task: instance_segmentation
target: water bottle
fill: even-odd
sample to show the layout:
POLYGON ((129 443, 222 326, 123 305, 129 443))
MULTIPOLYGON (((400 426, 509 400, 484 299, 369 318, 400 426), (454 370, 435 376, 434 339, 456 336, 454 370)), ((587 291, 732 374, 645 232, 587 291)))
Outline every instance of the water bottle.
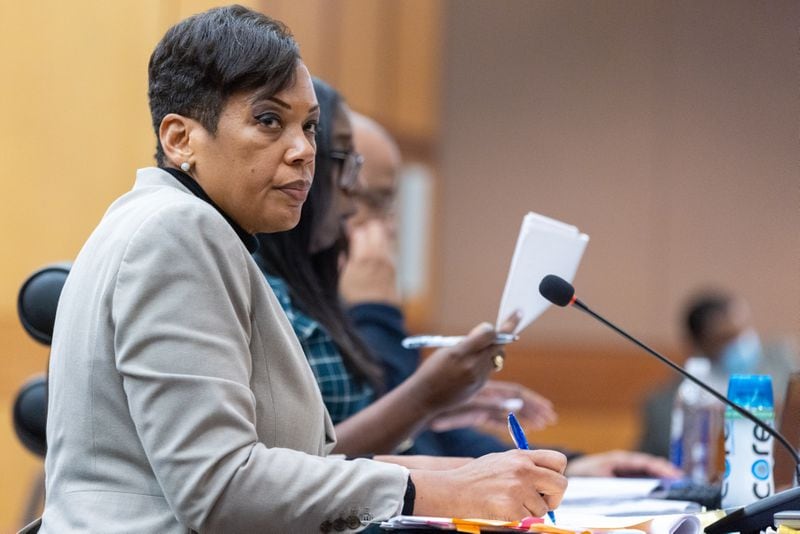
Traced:
MULTIPOLYGON (((728 406, 725 412, 724 434, 725 438, 725 469, 722 487, 722 508, 743 506, 774 494, 773 475, 773 437, 757 425, 728 406)), ((774 426, 774 411, 772 384, 770 376, 756 375, 732 375, 729 382, 728 393, 729 399, 752 412, 755 416, 770 426, 774 426)))
MULTIPOLYGON (((673 405, 671 426, 670 455, 671 462, 682 469, 688 479, 697 484, 707 484, 717 480, 718 474, 717 462, 722 422, 722 408, 718 400, 689 379, 684 379, 677 391, 673 405)), ((685 370, 705 383, 709 380, 711 365, 707 358, 692 357, 687 360, 685 370)))

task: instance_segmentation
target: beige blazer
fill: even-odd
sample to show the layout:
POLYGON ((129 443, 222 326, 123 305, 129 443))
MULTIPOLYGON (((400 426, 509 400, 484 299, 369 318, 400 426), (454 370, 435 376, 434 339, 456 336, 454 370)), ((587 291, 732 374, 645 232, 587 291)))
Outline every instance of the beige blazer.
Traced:
POLYGON ((149 168, 138 171, 134 189, 114 202, 77 257, 60 298, 50 361, 46 503, 40 532, 162 533, 209 532, 316 532, 332 527, 358 530, 358 518, 386 518, 400 512, 409 474, 405 468, 366 460, 350 461, 324 458, 335 442, 333 428, 307 361, 281 308, 254 261, 230 225, 212 206, 193 195, 164 170, 149 168))

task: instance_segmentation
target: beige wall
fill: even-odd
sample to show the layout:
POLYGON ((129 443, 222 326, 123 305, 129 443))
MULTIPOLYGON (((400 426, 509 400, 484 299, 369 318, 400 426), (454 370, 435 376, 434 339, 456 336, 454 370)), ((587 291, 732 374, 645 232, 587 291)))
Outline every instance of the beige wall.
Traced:
MULTIPOLYGON (((501 3, 456 0, 447 3, 442 115, 438 303, 439 326, 445 331, 461 331, 480 319, 494 319, 521 218, 529 209, 573 223, 592 236, 575 282, 584 301, 661 347, 677 349, 679 308, 688 292, 709 283, 737 290, 751 301, 759 328, 767 335, 800 335, 800 176, 798 164, 798 38, 800 3, 790 0, 763 2, 739 1, 509 1, 501 3)), ((525 344, 618 345, 612 334, 574 311, 552 310, 522 335, 525 344)))
MULTIPOLYGON (((447 1, 441 118, 438 247, 434 326, 445 332, 463 331, 479 320, 494 320, 521 219, 527 211, 536 211, 574 224, 592 236, 576 279, 579 296, 595 309, 679 360, 684 356, 678 329, 679 310, 688 292, 712 284, 737 291, 751 301, 758 327, 766 337, 800 337, 800 178, 798 143, 800 120, 798 41, 800 3, 793 1, 581 1, 573 0, 484 2, 477 0, 447 1)), ((524 332, 520 342, 509 347, 503 378, 519 381, 550 397, 561 415, 558 425, 531 438, 590 451, 635 446, 640 432, 638 411, 642 398, 666 380, 674 380, 668 369, 576 310, 552 309, 524 332)))

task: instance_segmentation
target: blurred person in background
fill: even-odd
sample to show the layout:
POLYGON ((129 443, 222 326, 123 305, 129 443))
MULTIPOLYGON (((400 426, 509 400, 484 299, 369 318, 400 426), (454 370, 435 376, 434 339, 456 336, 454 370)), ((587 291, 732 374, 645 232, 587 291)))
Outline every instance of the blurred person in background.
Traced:
MULTIPOLYGON (((399 149, 386 131, 374 121, 356 112, 351 112, 355 149, 365 158, 360 175, 361 186, 352 191, 356 212, 347 220, 348 254, 342 269, 339 286, 341 297, 347 305, 347 313, 361 336, 383 367, 383 379, 387 390, 393 389, 414 373, 421 361, 419 351, 404 349, 399 343, 407 334, 398 285, 395 258, 396 243, 394 210, 401 159, 399 149)), ((429 454, 449 456, 477 456, 508 449, 508 444, 492 435, 468 427, 487 425, 506 434, 506 414, 512 409, 525 419, 527 430, 538 430, 557 421, 551 401, 516 383, 488 380, 478 392, 460 405, 437 416, 428 425, 439 432, 427 430, 403 444, 402 453, 407 454, 429 454)))
MULTIPOLYGON (((340 294, 348 309, 348 313, 361 336, 382 364, 385 387, 390 390, 412 375, 422 361, 419 351, 404 349, 399 342, 407 335, 398 287, 395 256, 396 240, 395 200, 402 157, 395 142, 383 127, 373 120, 356 112, 351 112, 355 148, 364 158, 361 174, 361 186, 351 193, 357 208, 355 214, 348 219, 349 252, 341 271, 340 294)), ((550 402, 521 384, 489 380, 475 395, 431 420, 427 429, 405 443, 404 453, 443 456, 479 456, 508 449, 511 445, 506 441, 496 438, 494 434, 506 435, 506 417, 510 408, 527 420, 526 429, 535 430, 557 421, 550 402), (479 430, 475 427, 486 427, 492 434, 479 430)), ((674 477, 679 473, 667 462, 649 455, 628 451, 615 451, 586 455, 565 451, 569 459, 566 474, 590 476, 640 475, 645 476, 674 477)))
MULTIPOLYGON (((766 350, 755 327, 749 305, 744 298, 725 291, 716 290, 698 292, 690 297, 684 309, 682 320, 683 335, 691 357, 704 358, 710 361, 710 386, 723 394, 727 392, 728 378, 734 374, 763 374, 772 376, 773 391, 777 406, 783 397, 790 372, 798 368, 797 356, 785 346, 771 345, 766 350)), ((671 413, 676 393, 682 379, 678 377, 668 385, 657 391, 646 399, 642 414, 642 431, 639 450, 663 457, 668 457, 671 428, 671 413)))

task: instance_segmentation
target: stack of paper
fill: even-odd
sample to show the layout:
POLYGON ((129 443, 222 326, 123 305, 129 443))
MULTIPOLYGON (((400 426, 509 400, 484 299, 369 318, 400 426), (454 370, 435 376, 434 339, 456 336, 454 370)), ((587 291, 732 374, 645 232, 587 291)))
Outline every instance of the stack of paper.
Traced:
POLYGON ((538 287, 543 277, 549 274, 554 274, 570 282, 573 280, 589 238, 574 226, 531 212, 524 217, 516 245, 500 305, 497 322, 498 327, 515 311, 521 312, 522 317, 514 333, 518 333, 532 322, 551 304, 539 294, 538 287))
POLYGON ((698 534, 702 531, 700 518, 695 513, 701 508, 696 503, 649 498, 651 494, 661 482, 657 479, 644 479, 587 477, 570 477, 569 484, 562 501, 556 512, 556 524, 551 523, 545 518, 526 518, 517 522, 512 522, 482 519, 466 519, 412 516, 398 516, 382 523, 381 528, 388 530, 411 530, 418 529, 455 531, 475 534, 483 532, 533 532, 551 534, 601 533, 652 534, 698 534))
POLYGON ((573 514, 560 510, 558 514, 558 527, 569 530, 578 529, 594 532, 623 532, 657 534, 700 534, 701 530, 700 520, 695 515, 681 514, 655 515, 643 516, 638 515, 630 516, 593 516, 581 514, 573 514))
POLYGON ((562 505, 583 505, 594 502, 615 501, 648 498, 660 485, 662 480, 655 478, 599 477, 574 477, 569 477, 569 483, 562 500, 562 505))
POLYGON ((699 519, 692 515, 629 516, 623 517, 577 515, 564 512, 559 509, 557 525, 548 524, 537 518, 532 518, 517 522, 510 522, 482 519, 466 519, 414 516, 397 516, 380 524, 383 530, 436 530, 453 531, 474 534, 495 532, 508 533, 526 532, 544 534, 611 534, 701 534, 701 525, 699 519))
POLYGON ((484 519, 467 519, 400 515, 381 523, 381 528, 385 530, 446 530, 476 534, 484 532, 533 532, 555 534, 572 534, 579 533, 592 534, 584 529, 575 530, 571 529, 562 529, 546 523, 543 518, 529 517, 519 521, 507 521, 484 519))
POLYGON ((561 503, 559 510, 575 515, 592 516, 647 516, 669 514, 679 514, 699 512, 701 508, 699 504, 689 501, 659 499, 650 497, 662 482, 658 479, 652 478, 570 477, 568 486, 561 503))

